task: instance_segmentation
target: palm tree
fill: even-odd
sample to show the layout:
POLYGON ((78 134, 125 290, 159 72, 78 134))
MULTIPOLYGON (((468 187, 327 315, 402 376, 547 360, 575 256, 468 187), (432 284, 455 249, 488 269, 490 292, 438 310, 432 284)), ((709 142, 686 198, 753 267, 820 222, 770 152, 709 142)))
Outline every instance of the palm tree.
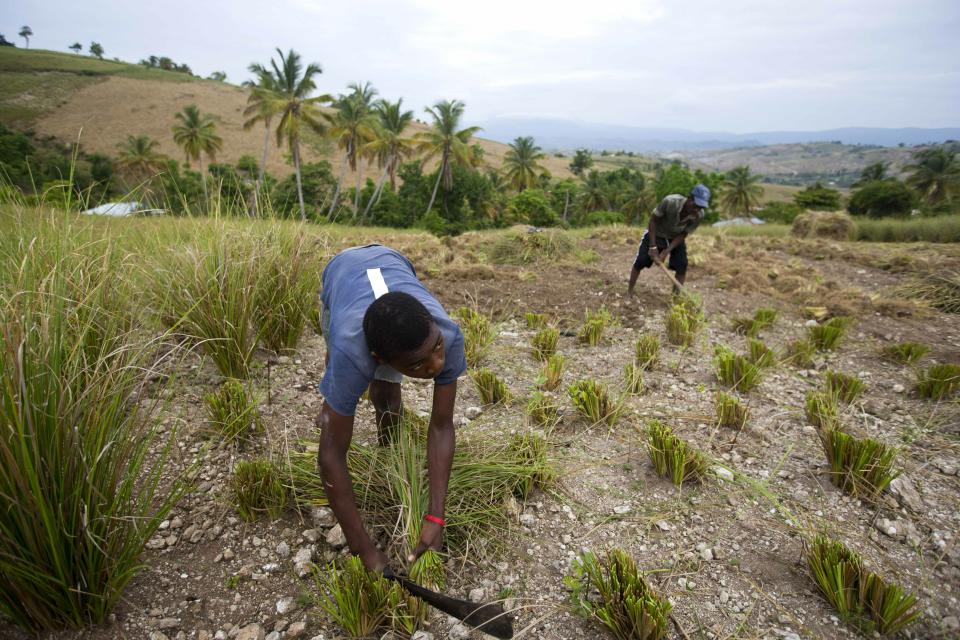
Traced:
POLYGON ((433 107, 425 109, 434 120, 432 129, 426 132, 422 132, 416 136, 417 148, 424 152, 423 164, 439 155, 438 176, 427 209, 428 213, 432 207, 442 178, 445 191, 450 191, 453 186, 453 165, 472 166, 481 158, 470 145, 472 136, 482 128, 470 127, 458 130, 465 107, 464 103, 458 100, 437 102, 433 107))
POLYGON ((521 193, 524 189, 537 186, 538 177, 546 172, 545 168, 537 162, 546 157, 541 148, 535 144, 533 137, 517 137, 510 145, 504 159, 503 165, 509 185, 521 193))
POLYGON ((118 144, 118 164, 122 167, 143 178, 150 178, 163 167, 166 157, 157 151, 158 142, 146 135, 128 135, 125 143, 118 144))
POLYGON ((253 214, 260 210, 259 201, 260 189, 263 183, 268 154, 272 120, 277 110, 280 101, 274 98, 279 91, 276 78, 270 70, 257 63, 251 63, 247 69, 257 77, 256 82, 248 81, 243 84, 251 89, 243 115, 247 118, 243 125, 244 130, 248 130, 261 121, 264 126, 264 139, 262 156, 255 185, 253 205, 253 214))
POLYGON ((304 67, 300 55, 291 49, 286 55, 277 47, 280 63, 271 58, 272 73, 274 86, 256 86, 257 100, 265 103, 257 107, 256 112, 280 117, 276 132, 278 146, 285 142, 290 150, 294 166, 301 220, 306 220, 302 186, 300 149, 301 133, 304 127, 322 135, 326 133, 329 117, 320 110, 319 105, 334 100, 327 94, 309 97, 317 87, 313 77, 323 72, 319 64, 311 63, 304 67))
POLYGON ((633 186, 631 190, 625 196, 620 210, 626 215, 628 224, 636 217, 638 224, 642 224, 643 214, 652 210, 655 205, 655 195, 653 191, 643 184, 633 186))
POLYGON ((223 142, 221 137, 216 134, 216 124, 212 116, 201 116, 199 109, 195 104, 190 104, 174 116, 179 123, 173 127, 174 142, 183 149, 188 163, 192 160, 199 162, 200 170, 205 199, 207 195, 206 179, 203 174, 202 155, 206 154, 211 161, 215 160, 216 153, 222 149, 223 142))
POLYGON ((414 142, 412 138, 404 137, 403 134, 413 120, 414 112, 402 110, 402 97, 395 104, 383 99, 375 105, 374 110, 379 119, 374 131, 374 138, 365 145, 366 152, 376 159, 378 164, 383 170, 374 193, 367 205, 363 215, 365 219, 373 203, 378 200, 386 179, 390 178, 391 190, 396 190, 396 172, 400 161, 411 156, 414 152, 414 142))
POLYGON ((723 189, 722 202, 728 211, 735 214, 740 213, 748 217, 752 208, 759 205, 759 198, 763 193, 763 187, 758 184, 761 178, 759 174, 751 174, 749 166, 738 166, 726 173, 723 183, 723 189))
POLYGON ((606 191, 606 186, 600 172, 592 169, 586 176, 581 194, 581 204, 585 213, 590 213, 594 211, 603 210, 609 208, 609 201, 606 191))
POLYGON ((355 83, 348 84, 348 89, 352 90, 352 94, 369 125, 369 135, 365 139, 358 141, 360 145, 360 161, 356 164, 357 176, 354 211, 358 212, 360 191, 363 183, 363 166, 364 148, 375 136, 376 116, 373 112, 375 105, 374 101, 378 92, 368 81, 362 85, 355 83))
POLYGON ((850 186, 855 187, 860 187, 872 182, 881 181, 887 178, 887 170, 889 167, 889 162, 881 161, 869 165, 864 168, 859 179, 850 186))
POLYGON ((78 42, 76 42, 71 45, 68 48, 72 50, 77 54, 82 50, 82 44, 78 42))
POLYGON ((29 49, 29 39, 33 34, 32 29, 28 26, 23 26, 19 32, 19 36, 25 39, 26 43, 25 48, 29 49))
MULTIPOLYGON (((347 87, 353 90, 350 94, 340 96, 334 105, 336 109, 330 134, 336 141, 338 148, 344 152, 346 162, 341 168, 340 176, 327 217, 331 218, 336 208, 347 168, 358 174, 357 187, 357 197, 360 191, 359 170, 364 145, 374 138, 377 119, 371 111, 370 101, 377 92, 367 83, 362 86, 353 83, 347 87)), ((355 201, 354 215, 356 216, 359 201, 358 197, 355 201)))
POLYGON ((917 152, 914 156, 915 163, 905 167, 906 170, 912 172, 906 181, 908 185, 916 189, 928 204, 935 205, 945 202, 949 202, 954 194, 960 192, 960 165, 954 152, 947 151, 945 147, 936 147, 917 152))

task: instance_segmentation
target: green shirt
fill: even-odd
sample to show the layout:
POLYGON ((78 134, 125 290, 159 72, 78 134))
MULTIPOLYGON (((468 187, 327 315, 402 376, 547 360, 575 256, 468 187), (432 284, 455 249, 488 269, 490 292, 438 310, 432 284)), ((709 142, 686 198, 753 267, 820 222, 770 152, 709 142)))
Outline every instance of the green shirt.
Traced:
POLYGON ((665 238, 669 241, 679 235, 684 233, 688 234, 693 232, 699 225, 704 216, 703 210, 699 210, 697 215, 681 218, 683 208, 688 197, 677 194, 673 194, 665 197, 657 206, 651 214, 656 217, 655 231, 658 237, 665 238))

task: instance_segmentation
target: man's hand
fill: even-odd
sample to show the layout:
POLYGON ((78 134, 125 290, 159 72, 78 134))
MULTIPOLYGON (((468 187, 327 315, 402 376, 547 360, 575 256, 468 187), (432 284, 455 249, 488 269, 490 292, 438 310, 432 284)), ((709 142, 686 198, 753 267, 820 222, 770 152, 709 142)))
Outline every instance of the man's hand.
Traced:
POLYGON ((413 553, 409 555, 407 559, 409 563, 413 563, 424 553, 428 550, 441 551, 443 540, 443 527, 439 524, 425 520, 422 525, 420 540, 413 553))
POLYGON ((656 262, 660 262, 661 260, 659 251, 656 246, 652 246, 649 250, 648 254, 651 259, 656 262))
POLYGON ((386 555, 374 545, 370 545, 370 547, 358 554, 366 569, 373 573, 382 573, 389 563, 386 555))

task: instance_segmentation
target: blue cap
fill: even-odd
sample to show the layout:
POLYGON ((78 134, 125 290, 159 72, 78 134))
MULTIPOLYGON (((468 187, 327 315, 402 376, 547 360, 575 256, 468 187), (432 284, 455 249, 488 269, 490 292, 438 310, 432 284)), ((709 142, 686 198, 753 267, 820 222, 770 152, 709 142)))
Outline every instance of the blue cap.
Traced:
POLYGON ((696 184, 691 190, 690 195, 693 199, 696 205, 703 208, 707 208, 708 207, 711 194, 709 188, 702 184, 696 184))

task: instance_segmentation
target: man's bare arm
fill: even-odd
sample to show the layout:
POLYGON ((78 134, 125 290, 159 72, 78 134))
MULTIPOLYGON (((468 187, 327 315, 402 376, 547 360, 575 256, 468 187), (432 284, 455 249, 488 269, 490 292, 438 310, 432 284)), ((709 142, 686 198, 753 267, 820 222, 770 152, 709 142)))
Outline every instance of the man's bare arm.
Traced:
POLYGON ((324 402, 318 415, 317 423, 321 430, 318 458, 318 464, 324 485, 324 489, 330 505, 342 529, 351 551, 360 557, 369 571, 382 571, 387 565, 387 557, 372 542, 363 525, 356 503, 352 484, 347 465, 347 453, 352 437, 354 417, 340 415, 324 402))
MULTIPOLYGON (((456 397, 457 381, 444 385, 435 385, 432 410, 428 433, 427 452, 430 494, 429 499, 429 514, 443 519, 445 510, 445 503, 455 446, 455 431, 453 423, 453 415, 456 397)), ((411 558, 415 559, 428 549, 440 550, 442 545, 442 526, 426 520, 422 524, 421 539, 411 558)))

